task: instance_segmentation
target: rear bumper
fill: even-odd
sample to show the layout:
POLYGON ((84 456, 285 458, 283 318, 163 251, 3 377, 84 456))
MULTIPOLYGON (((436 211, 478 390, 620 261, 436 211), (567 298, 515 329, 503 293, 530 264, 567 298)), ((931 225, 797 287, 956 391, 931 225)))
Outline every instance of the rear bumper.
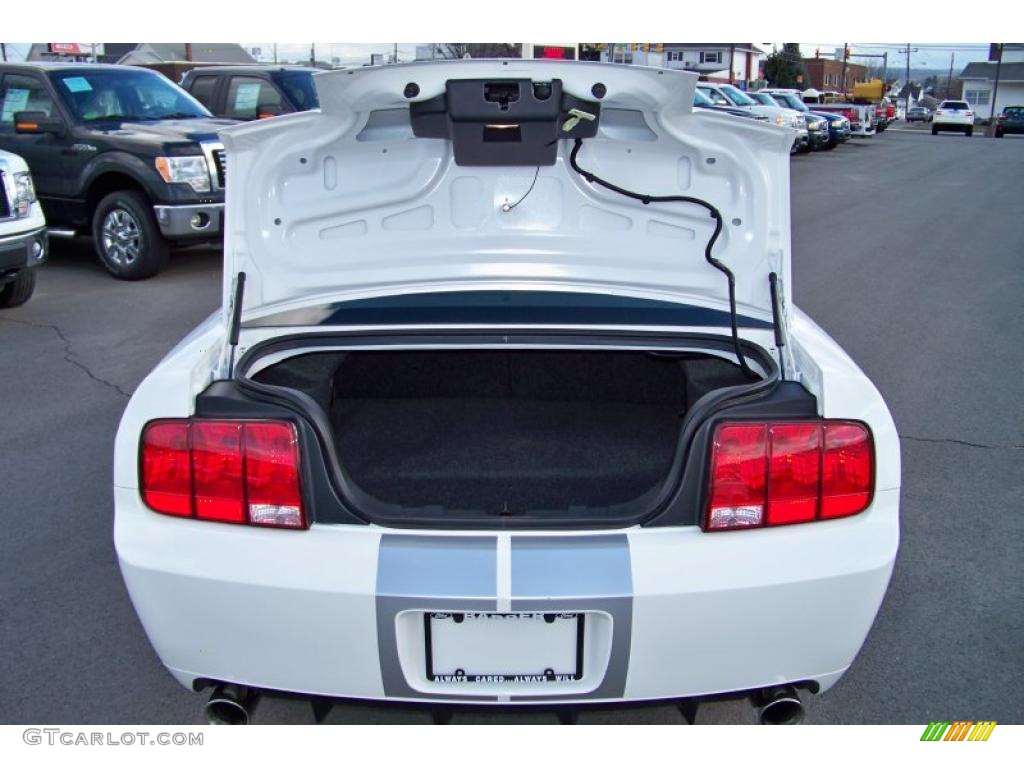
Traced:
POLYGON ((145 510, 135 489, 115 488, 115 541, 122 572, 132 600, 157 654, 179 682, 188 687, 201 680, 233 682, 268 690, 342 698, 482 704, 549 704, 682 698, 750 690, 787 682, 808 682, 821 691, 831 686, 852 662, 869 631, 888 584, 898 544, 898 490, 879 491, 870 510, 854 518, 775 529, 706 534, 695 528, 533 534, 398 532, 371 526, 316 525, 304 532, 263 530, 171 518, 145 510), (427 680, 420 611, 585 612, 595 620, 587 622, 585 673, 580 680, 546 683, 498 682, 463 684, 427 680))
POLYGON ((224 203, 206 203, 193 205, 153 205, 157 222, 163 236, 170 240, 193 239, 212 239, 220 237, 223 226, 224 203))
POLYGON ((0 272, 28 267, 33 267, 43 263, 46 259, 48 254, 48 237, 45 227, 41 227, 12 235, 0 236, 0 272))

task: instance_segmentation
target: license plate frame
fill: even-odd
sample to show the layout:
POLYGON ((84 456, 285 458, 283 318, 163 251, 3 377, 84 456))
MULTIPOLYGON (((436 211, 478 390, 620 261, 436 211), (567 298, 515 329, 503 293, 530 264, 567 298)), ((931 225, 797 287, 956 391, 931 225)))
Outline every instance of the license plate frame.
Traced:
POLYGON ((584 645, 586 620, 584 612, 519 611, 515 612, 481 611, 459 612, 450 611, 446 612, 423 612, 423 624, 426 679, 431 682, 476 683, 562 683, 580 681, 584 674, 584 645), (575 665, 574 670, 556 671, 550 667, 533 672, 496 671, 456 669, 450 672, 438 672, 435 668, 435 643, 436 633, 432 625, 433 621, 454 620, 457 625, 468 619, 474 621, 493 620, 498 616, 502 619, 543 617, 545 624, 560 621, 574 621, 576 634, 574 643, 575 665))

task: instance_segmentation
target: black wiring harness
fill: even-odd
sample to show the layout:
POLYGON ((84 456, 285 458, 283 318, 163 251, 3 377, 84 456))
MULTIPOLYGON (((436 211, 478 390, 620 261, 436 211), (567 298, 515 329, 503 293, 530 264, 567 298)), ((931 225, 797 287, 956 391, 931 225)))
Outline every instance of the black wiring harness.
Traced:
POLYGON ((584 169, 578 164, 577 157, 583 142, 581 138, 576 138, 569 158, 572 169, 592 184, 596 184, 611 191, 641 202, 645 205, 652 203, 677 202, 694 204, 708 210, 715 223, 715 228, 705 247, 704 256, 707 262, 726 276, 728 283, 728 292, 730 308, 731 332, 735 354, 743 373, 752 378, 760 378, 748 365, 742 351, 739 338, 735 291, 735 278, 731 270, 712 255, 712 250, 723 228, 723 218, 720 211, 712 204, 700 198, 681 195, 658 196, 642 194, 625 189, 603 179, 584 169))

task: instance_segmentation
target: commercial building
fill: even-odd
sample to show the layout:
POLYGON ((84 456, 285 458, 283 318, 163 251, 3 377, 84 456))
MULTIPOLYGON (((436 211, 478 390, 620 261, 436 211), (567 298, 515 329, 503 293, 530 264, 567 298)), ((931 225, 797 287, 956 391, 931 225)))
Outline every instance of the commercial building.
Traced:
POLYGON ((869 81, 868 67, 849 61, 845 62, 834 58, 815 57, 803 59, 809 82, 808 87, 823 91, 852 92, 854 84, 869 81), (844 79, 844 65, 845 67, 845 82, 844 79))

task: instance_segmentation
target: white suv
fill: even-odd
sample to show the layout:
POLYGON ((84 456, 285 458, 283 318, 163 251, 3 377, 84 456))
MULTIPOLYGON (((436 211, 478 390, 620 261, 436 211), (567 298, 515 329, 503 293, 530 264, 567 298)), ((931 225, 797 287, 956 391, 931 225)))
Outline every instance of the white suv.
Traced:
POLYGON ((935 136, 938 132, 952 130, 964 132, 966 136, 971 136, 973 132, 974 120, 974 114, 968 102, 960 100, 947 100, 942 102, 933 114, 931 133, 935 136))
POLYGON ((20 156, 0 150, 0 309, 23 305, 32 295, 35 285, 35 268, 45 261, 47 254, 47 236, 43 212, 37 199, 31 174, 27 165, 20 156))
POLYGON ((214 689, 206 712, 216 722, 246 722, 256 697, 285 691, 325 702, 337 697, 428 705, 530 706, 753 695, 766 723, 799 720, 801 693, 827 691, 853 663, 885 594, 899 543, 900 450, 895 425, 879 392, 837 343, 792 304, 789 131, 693 108, 695 74, 582 62, 469 60, 330 71, 315 76, 322 109, 234 126, 220 132, 233 168, 227 188, 223 310, 194 329, 138 386, 120 421, 114 460, 115 544, 124 581, 154 649, 172 675, 190 690, 214 689))

